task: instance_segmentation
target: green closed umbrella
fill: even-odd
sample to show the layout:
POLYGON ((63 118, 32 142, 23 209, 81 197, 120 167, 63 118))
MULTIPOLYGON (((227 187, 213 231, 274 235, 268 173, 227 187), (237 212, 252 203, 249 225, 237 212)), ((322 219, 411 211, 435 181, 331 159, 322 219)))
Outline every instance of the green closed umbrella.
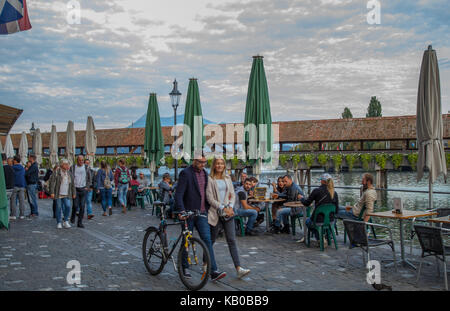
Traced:
POLYGON ((4 170, 2 166, 0 169, 0 227, 4 227, 9 228, 9 217, 8 202, 6 190, 6 185, 5 181, 4 170))
POLYGON ((267 83, 262 56, 254 56, 249 81, 244 124, 245 128, 244 148, 247 161, 254 166, 255 174, 258 175, 261 173, 261 166, 262 162, 267 163, 271 161, 272 155, 272 143, 273 139, 271 126, 272 122, 271 116, 269 96, 267 83))
POLYGON ((144 150, 146 156, 150 163, 151 180, 152 186, 154 182, 154 173, 158 164, 163 164, 164 160, 164 143, 161 126, 159 110, 157 102, 157 98, 155 93, 151 93, 150 95, 147 112, 146 119, 145 133, 144 150))
POLYGON ((197 79, 191 78, 189 82, 185 109, 183 133, 183 157, 185 162, 189 164, 192 163, 193 158, 201 153, 206 142, 206 139, 204 135, 202 111, 201 107, 199 91, 197 79))

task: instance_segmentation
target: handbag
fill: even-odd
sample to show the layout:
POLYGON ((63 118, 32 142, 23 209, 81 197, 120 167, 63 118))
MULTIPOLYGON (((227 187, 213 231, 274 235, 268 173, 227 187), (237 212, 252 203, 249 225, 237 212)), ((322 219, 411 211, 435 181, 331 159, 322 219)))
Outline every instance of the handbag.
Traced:
POLYGON ((106 170, 105 174, 106 174, 104 181, 104 188, 106 189, 110 189, 112 188, 111 181, 109 177, 109 170, 106 170))

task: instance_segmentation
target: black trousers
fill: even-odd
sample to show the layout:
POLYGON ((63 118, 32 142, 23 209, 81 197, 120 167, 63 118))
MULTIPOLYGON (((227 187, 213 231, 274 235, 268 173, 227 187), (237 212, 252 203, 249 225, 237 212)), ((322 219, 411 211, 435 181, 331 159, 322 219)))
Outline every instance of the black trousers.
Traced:
POLYGON ((76 213, 78 209, 78 224, 82 224, 82 222, 84 214, 86 200, 87 192, 85 188, 76 188, 76 197, 73 202, 71 218, 71 222, 74 223, 75 221, 76 213))

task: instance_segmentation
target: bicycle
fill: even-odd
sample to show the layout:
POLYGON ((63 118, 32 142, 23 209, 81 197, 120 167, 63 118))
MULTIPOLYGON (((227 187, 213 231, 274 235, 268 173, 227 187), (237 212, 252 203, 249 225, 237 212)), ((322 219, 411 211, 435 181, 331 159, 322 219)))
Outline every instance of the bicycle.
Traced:
POLYGON ((205 217, 196 212, 191 211, 180 213, 182 217, 186 217, 184 220, 184 225, 180 234, 176 241, 170 248, 167 239, 167 234, 166 230, 168 226, 180 225, 180 223, 169 224, 166 220, 164 211, 162 211, 160 216, 161 220, 158 228, 153 226, 148 227, 143 240, 142 251, 144 263, 146 268, 151 275, 158 275, 170 259, 173 263, 175 271, 177 271, 182 282, 189 290, 199 290, 205 286, 211 273, 211 264, 209 252, 204 242, 197 238, 192 236, 192 232, 188 228, 187 219, 191 217, 205 217), (172 255, 180 241, 183 241, 180 246, 178 253, 177 264, 172 255), (183 258, 184 260, 184 265, 189 267, 183 267, 183 258))

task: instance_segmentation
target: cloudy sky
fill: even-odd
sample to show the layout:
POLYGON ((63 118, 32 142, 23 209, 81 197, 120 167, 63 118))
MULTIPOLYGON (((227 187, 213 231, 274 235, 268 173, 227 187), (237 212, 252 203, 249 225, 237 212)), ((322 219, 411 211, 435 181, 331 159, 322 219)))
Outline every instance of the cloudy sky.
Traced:
POLYGON ((268 83, 273 121, 338 118, 346 105, 356 118, 365 116, 370 97, 375 95, 381 100, 384 116, 415 114, 418 79, 423 50, 432 43, 439 58, 443 112, 450 111, 450 19, 449 0, 381 1, 381 25, 367 24, 367 0, 190 0, 80 0, 81 24, 68 24, 68 1, 28 0, 29 13, 33 30, 0 37, 0 103, 21 108, 24 112, 13 128, 13 132, 28 130, 33 120, 42 131, 49 130, 52 122, 63 132, 69 120, 73 120, 77 129, 85 128, 87 115, 92 115, 97 128, 126 127, 146 112, 149 92, 157 92, 161 117, 173 115, 168 94, 176 77, 183 96, 179 110, 183 112, 189 77, 198 78, 204 117, 217 122, 243 122, 248 81, 253 54, 263 55, 268 83))

